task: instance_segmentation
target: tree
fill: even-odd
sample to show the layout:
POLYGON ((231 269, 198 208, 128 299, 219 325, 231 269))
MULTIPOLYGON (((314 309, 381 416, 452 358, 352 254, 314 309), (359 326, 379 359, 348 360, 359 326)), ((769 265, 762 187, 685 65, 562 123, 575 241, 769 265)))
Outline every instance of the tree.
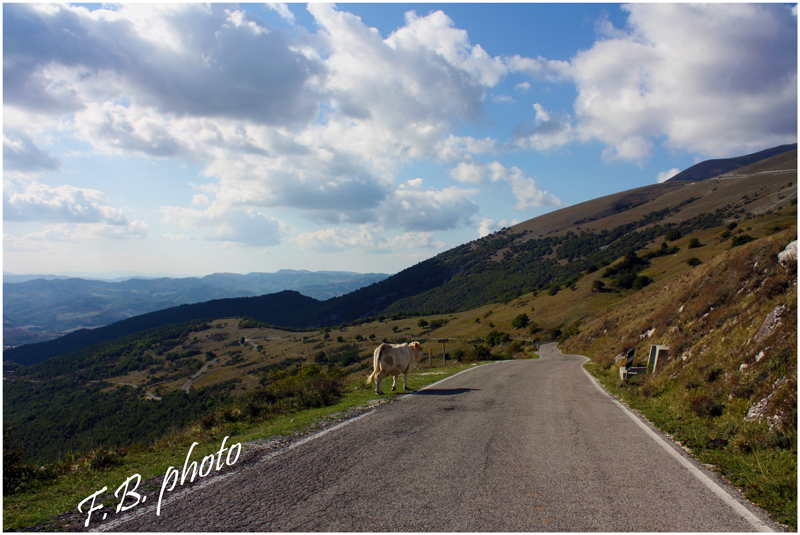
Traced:
POLYGON ((496 331, 492 331, 486 336, 486 341, 489 345, 493 347, 504 343, 511 339, 509 334, 496 331))
POLYGON ((418 327, 421 328, 425 328, 429 325, 427 321, 424 319, 420 319, 417 324, 418 327))
POLYGON ((689 243, 688 246, 689 249, 701 247, 702 245, 698 238, 692 238, 689 243))
POLYGON ((593 283, 592 288, 592 292, 601 292, 605 291, 605 286, 606 286, 604 282, 600 280, 595 280, 593 283))
POLYGON ((512 327, 515 329, 522 329, 528 326, 530 321, 527 314, 523 313, 515 317, 512 321, 512 327))

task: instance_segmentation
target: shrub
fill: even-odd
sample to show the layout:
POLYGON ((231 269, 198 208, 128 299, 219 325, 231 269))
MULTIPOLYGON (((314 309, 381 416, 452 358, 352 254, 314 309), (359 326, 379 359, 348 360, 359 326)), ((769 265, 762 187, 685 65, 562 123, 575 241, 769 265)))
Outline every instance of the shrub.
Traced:
POLYGON ((633 282, 632 288, 635 290, 640 290, 645 287, 652 283, 654 281, 650 277, 644 276, 638 276, 633 282))
POLYGON ((515 329, 520 329, 524 328, 528 326, 530 321, 527 314, 523 313, 515 317, 512 321, 512 327, 515 329))
POLYGON ((90 452, 86 458, 86 462, 93 470, 105 470, 114 466, 121 464, 121 459, 125 454, 125 452, 120 450, 110 449, 110 450, 100 447, 90 452))
POLYGON ((695 257, 692 257, 685 261, 691 267, 695 267, 701 264, 702 264, 702 262, 699 258, 695 257))
POLYGON ((741 234, 734 237, 731 241, 731 248, 736 247, 750 242, 756 239, 747 234, 741 234))
POLYGON ((592 292, 604 292, 605 290, 605 284, 603 281, 599 280, 594 280, 592 286, 592 292))
POLYGON ((698 238, 692 238, 689 243, 688 246, 689 249, 701 247, 702 245, 698 238))
POLYGON ((492 347, 503 344, 511 339, 509 334, 496 331, 491 331, 486 338, 486 342, 492 347))
POLYGON ((488 360, 492 357, 490 349, 486 346, 482 344, 476 344, 469 350, 463 353, 463 357, 460 359, 464 362, 475 362, 481 360, 488 360))

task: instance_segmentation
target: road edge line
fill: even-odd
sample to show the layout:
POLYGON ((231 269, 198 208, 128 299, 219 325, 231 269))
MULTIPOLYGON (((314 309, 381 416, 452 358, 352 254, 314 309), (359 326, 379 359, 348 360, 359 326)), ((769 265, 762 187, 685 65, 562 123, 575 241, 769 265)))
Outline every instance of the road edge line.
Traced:
POLYGON ((586 360, 580 367, 598 390, 607 396, 651 438, 670 455, 674 458, 703 484, 759 532, 776 532, 727 492, 716 482, 710 478, 706 474, 680 453, 670 446, 665 440, 630 409, 612 395, 584 368, 584 364, 592 359, 581 355, 586 360))

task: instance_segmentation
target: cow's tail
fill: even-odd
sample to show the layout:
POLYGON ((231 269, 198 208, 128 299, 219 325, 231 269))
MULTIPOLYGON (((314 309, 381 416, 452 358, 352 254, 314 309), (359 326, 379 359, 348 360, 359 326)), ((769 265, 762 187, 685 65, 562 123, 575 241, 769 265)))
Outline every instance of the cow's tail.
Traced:
POLYGON ((368 386, 372 381, 376 379, 378 375, 380 370, 376 369, 368 378, 365 383, 365 386, 368 386))
POLYGON ((382 344, 374 351, 374 370, 372 374, 367 378, 365 385, 367 386, 374 380, 376 380, 381 370, 380 361, 380 357, 383 350, 386 344, 382 344))

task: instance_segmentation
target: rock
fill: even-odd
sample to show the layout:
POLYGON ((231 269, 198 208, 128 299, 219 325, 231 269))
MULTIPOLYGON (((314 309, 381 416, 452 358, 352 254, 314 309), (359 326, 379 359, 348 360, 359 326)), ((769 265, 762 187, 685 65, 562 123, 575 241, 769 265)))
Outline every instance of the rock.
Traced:
POLYGON ((791 266, 797 264, 797 239, 788 245, 782 252, 778 254, 778 258, 779 262, 783 267, 788 269, 791 266))
POLYGON ((753 339, 756 344, 767 338, 778 327, 782 324, 782 317, 786 311, 786 305, 779 305, 766 317, 753 339))
POLYGON ((744 421, 749 422, 759 420, 763 418, 770 399, 773 396, 771 395, 761 400, 750 408, 747 414, 744 418, 744 421))

